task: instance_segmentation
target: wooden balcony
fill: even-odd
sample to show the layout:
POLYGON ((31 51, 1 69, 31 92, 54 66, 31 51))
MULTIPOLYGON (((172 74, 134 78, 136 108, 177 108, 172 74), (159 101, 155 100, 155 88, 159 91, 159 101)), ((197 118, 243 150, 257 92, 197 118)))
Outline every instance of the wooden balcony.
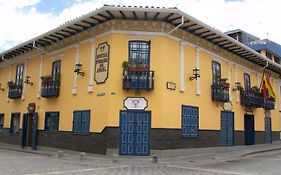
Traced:
POLYGON ((44 98, 58 97, 59 96, 60 88, 60 81, 58 80, 50 80, 52 81, 47 81, 43 82, 45 81, 42 82, 41 95, 44 98))
POLYGON ((13 86, 9 86, 8 98, 13 99, 20 99, 22 96, 22 85, 11 85, 13 86))
POLYGON ((225 87, 221 86, 223 85, 218 85, 212 84, 214 85, 211 85, 212 96, 212 100, 215 101, 225 102, 229 101, 229 88, 225 87))
POLYGON ((270 98, 264 101, 264 109, 269 110, 274 110, 275 108, 275 99, 271 98, 270 98))
POLYGON ((127 70, 123 70, 123 89, 130 90, 128 89, 145 90, 153 90, 154 88, 154 71, 149 70, 145 68, 131 68, 127 70))
POLYGON ((247 91, 240 91, 240 95, 241 105, 243 105, 247 107, 258 108, 259 108, 264 106, 264 100, 262 94, 260 92, 249 90, 251 91, 245 92, 247 91))

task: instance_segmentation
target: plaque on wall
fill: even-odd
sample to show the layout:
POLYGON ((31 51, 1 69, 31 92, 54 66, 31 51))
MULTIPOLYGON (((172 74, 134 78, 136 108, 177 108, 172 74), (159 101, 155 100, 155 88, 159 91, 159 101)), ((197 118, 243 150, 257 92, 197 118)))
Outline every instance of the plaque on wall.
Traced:
POLYGON ((139 110, 143 110, 147 108, 148 104, 147 100, 143 97, 127 97, 124 101, 124 107, 127 109, 139 110))
POLYGON ((107 42, 106 42, 99 44, 96 50, 95 70, 95 73, 94 78, 97 84, 100 84, 105 83, 108 77, 109 61, 109 55, 110 47, 107 42))
POLYGON ((172 82, 167 82, 166 85, 167 89, 174 90, 176 90, 176 84, 172 82))

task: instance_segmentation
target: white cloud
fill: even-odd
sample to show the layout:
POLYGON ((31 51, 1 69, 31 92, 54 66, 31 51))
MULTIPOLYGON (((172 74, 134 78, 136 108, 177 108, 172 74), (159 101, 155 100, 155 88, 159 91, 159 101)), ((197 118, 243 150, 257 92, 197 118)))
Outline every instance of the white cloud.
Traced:
POLYGON ((266 38, 269 32, 269 39, 281 44, 280 25, 278 22, 278 13, 281 2, 274 0, 258 0, 232 1, 226 2, 223 0, 190 0, 186 1, 182 0, 153 0, 141 0, 132 2, 131 0, 103 0, 87 1, 77 0, 74 4, 57 15, 50 13, 39 13, 33 6, 41 0, 0 0, 0 20, 2 24, 0 30, 0 52, 14 46, 55 28, 68 21, 101 7, 105 4, 114 4, 139 6, 170 7, 177 7, 192 16, 202 21, 211 26, 223 31, 239 28, 247 32, 262 38, 266 38), (28 11, 21 11, 21 9, 26 7, 30 7, 28 11))

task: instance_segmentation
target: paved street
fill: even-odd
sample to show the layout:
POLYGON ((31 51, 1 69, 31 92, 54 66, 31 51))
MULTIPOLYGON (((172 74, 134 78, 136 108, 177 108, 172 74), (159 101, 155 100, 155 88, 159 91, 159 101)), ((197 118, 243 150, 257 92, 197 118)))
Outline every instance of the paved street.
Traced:
POLYGON ((63 175, 88 175, 92 174, 121 175, 135 175, 139 174, 148 175, 153 174, 157 175, 161 174, 166 175, 171 174, 176 175, 180 174, 203 175, 235 175, 258 174, 265 175, 275 174, 273 175, 281 174, 281 150, 267 152, 249 155, 237 156, 234 152, 235 148, 219 150, 211 152, 204 152, 201 154, 186 155, 170 158, 159 158, 159 162, 156 164, 151 162, 151 157, 122 157, 118 159, 118 162, 113 162, 111 157, 96 157, 92 156, 87 158, 87 160, 80 160, 79 156, 71 155, 67 155, 60 159, 55 156, 50 156, 0 149, 0 174, 7 175, 50 175, 54 174, 63 175))

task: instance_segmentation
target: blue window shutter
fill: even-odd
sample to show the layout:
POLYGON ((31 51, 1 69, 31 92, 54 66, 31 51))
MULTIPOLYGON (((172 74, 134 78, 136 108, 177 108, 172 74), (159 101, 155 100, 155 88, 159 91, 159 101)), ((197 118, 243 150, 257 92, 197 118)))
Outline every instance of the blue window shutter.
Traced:
POLYGON ((82 133, 88 133, 89 131, 90 117, 90 111, 85 111, 83 112, 82 113, 82 130, 81 128, 82 133))
POLYGON ((76 133, 81 133, 81 112, 80 111, 76 111, 74 112, 73 125, 73 132, 76 133))

